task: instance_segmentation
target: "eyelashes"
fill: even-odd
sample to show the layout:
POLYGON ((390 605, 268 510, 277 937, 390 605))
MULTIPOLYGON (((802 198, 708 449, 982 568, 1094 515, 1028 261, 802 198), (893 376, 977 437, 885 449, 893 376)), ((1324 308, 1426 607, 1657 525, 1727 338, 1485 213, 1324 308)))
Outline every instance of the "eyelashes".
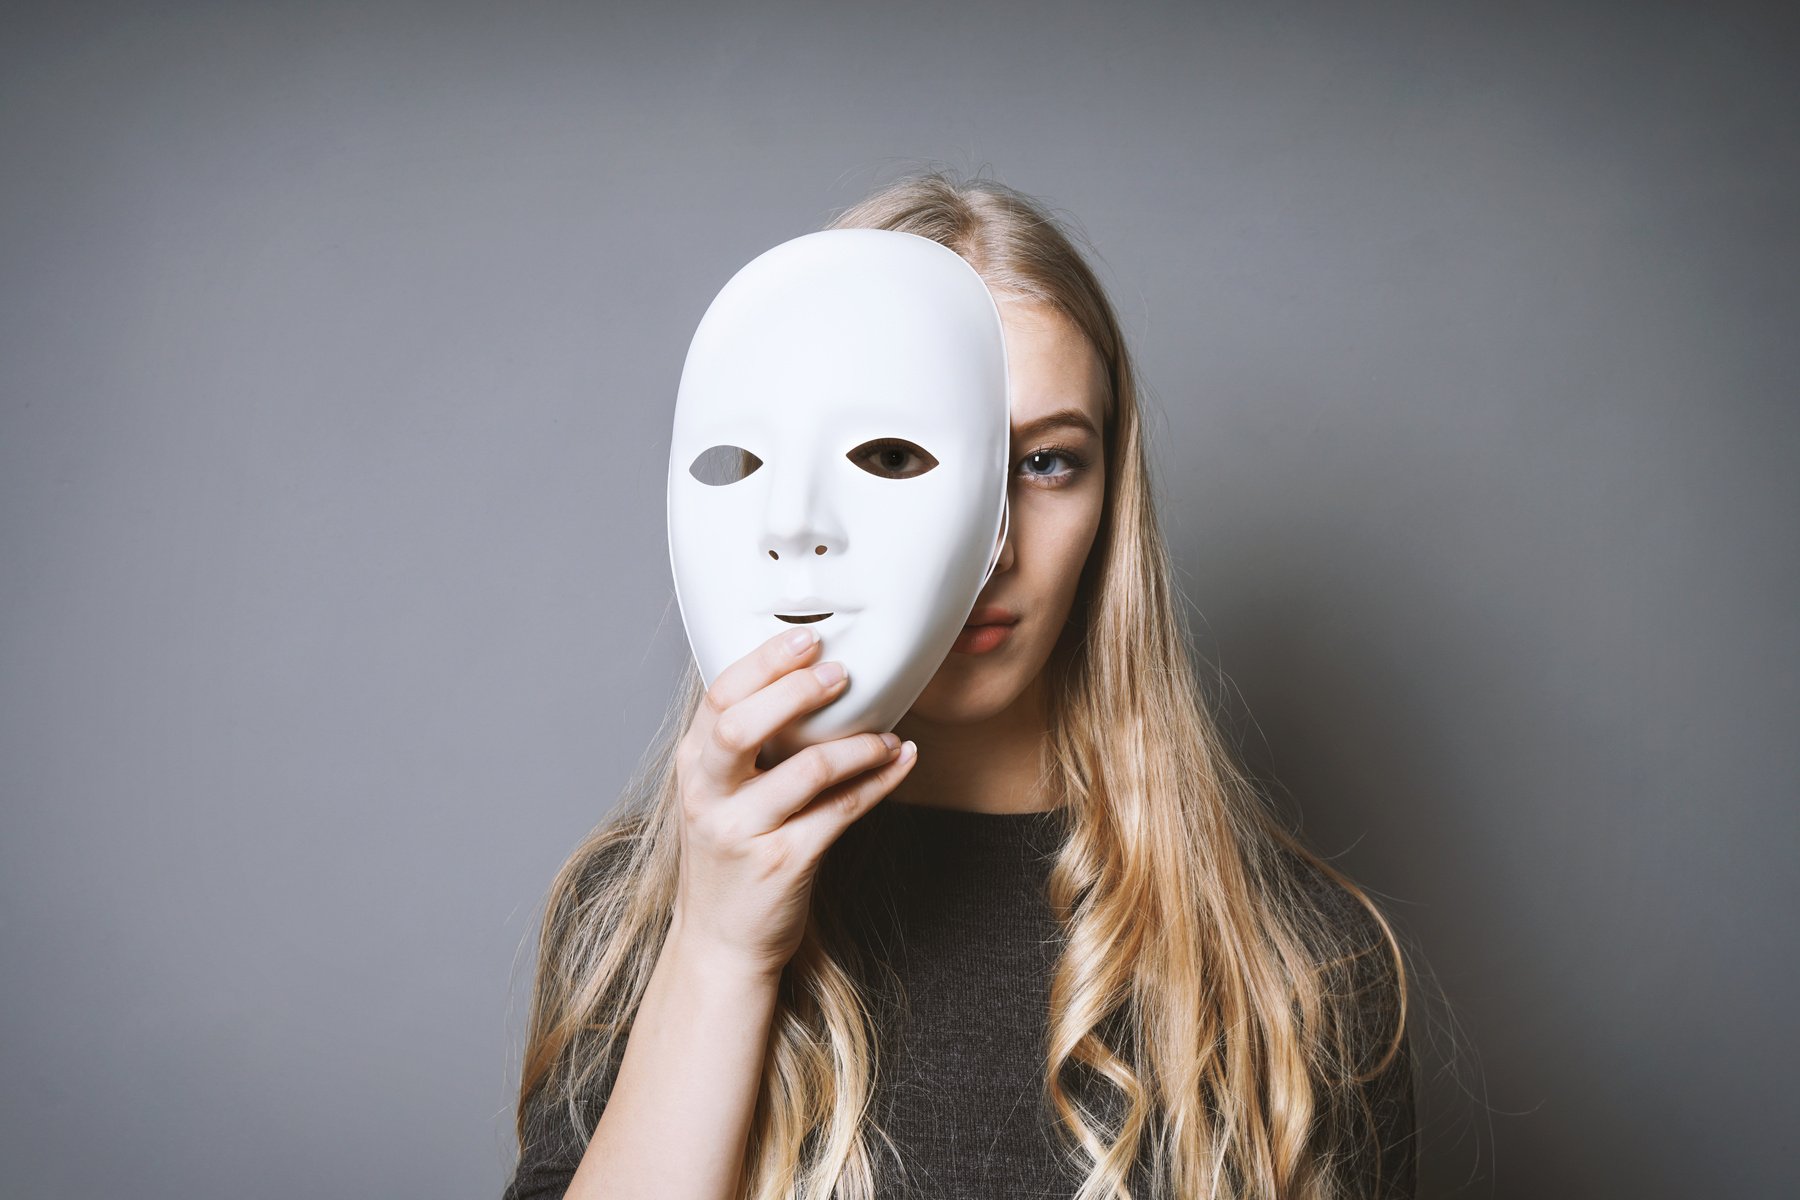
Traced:
POLYGON ((903 479, 922 475, 938 465, 938 460, 916 444, 900 438, 884 438, 865 443, 849 452, 847 458, 864 470, 884 478, 903 479), (889 461, 898 456, 900 463, 889 461))
POLYGON ((1048 482, 1054 487, 1063 486, 1086 470, 1088 463, 1083 456, 1070 447, 1055 445, 1046 445, 1026 454, 1020 461, 1021 467, 1035 459, 1048 457, 1062 459, 1069 465, 1067 471, 1054 475, 1032 472, 1023 472, 1026 478, 1048 482))
MULTIPOLYGON (((923 475, 939 465, 938 460, 922 447, 905 439, 889 437, 869 441, 848 452, 846 458, 864 471, 882 478, 907 479, 923 475)), ((703 451, 689 466, 689 475, 707 486, 726 486, 748 477, 764 464, 752 451, 734 445, 720 444, 703 451)), ((1024 477, 1056 487, 1063 486, 1087 468, 1086 459, 1071 447, 1047 444, 1030 452, 1019 460, 1020 468, 1037 459, 1060 458, 1068 465, 1067 471, 1056 474, 1020 470, 1024 477)))

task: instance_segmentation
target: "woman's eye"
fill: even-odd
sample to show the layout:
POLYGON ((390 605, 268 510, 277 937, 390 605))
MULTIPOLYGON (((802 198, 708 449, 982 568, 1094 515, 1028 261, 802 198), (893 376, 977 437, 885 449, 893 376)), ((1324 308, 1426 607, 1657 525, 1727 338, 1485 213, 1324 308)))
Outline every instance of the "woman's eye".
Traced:
POLYGON ((1021 461, 1022 473, 1032 478, 1051 480, 1065 479, 1079 472, 1085 464, 1069 451, 1058 449, 1043 449, 1027 455, 1021 461), (1037 469, 1054 465, 1059 459, 1063 462, 1067 469, 1060 472, 1037 469))
POLYGON ((736 446, 723 444, 711 447, 699 455, 689 467, 690 474, 700 482, 709 486, 722 486, 739 481, 762 466, 762 460, 748 450, 736 446))
POLYGON ((865 471, 886 478, 909 478, 921 475, 938 465, 938 461, 921 447, 904 439, 884 438, 862 444, 848 453, 846 457, 865 471))

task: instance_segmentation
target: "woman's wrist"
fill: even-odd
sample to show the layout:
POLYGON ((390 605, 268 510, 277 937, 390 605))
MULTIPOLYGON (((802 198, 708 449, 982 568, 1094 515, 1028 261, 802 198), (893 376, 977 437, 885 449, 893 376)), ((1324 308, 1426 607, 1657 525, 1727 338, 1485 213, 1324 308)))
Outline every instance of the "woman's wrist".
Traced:
POLYGON ((670 926, 662 953, 671 959, 676 972, 685 982, 702 987, 721 989, 733 995, 741 995, 747 990, 767 988, 772 994, 779 983, 783 968, 751 960, 736 950, 718 945, 684 925, 678 912, 670 926))

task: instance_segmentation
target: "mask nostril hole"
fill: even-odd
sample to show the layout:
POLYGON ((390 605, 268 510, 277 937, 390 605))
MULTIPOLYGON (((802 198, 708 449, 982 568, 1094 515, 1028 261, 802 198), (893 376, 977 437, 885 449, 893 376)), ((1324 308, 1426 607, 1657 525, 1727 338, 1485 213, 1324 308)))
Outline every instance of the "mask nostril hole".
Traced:
POLYGON ((775 559, 778 560, 779 556, 775 551, 772 550, 768 552, 771 559, 775 559))
POLYGON ((815 555, 823 555, 826 551, 826 546, 820 545, 815 548, 815 555))

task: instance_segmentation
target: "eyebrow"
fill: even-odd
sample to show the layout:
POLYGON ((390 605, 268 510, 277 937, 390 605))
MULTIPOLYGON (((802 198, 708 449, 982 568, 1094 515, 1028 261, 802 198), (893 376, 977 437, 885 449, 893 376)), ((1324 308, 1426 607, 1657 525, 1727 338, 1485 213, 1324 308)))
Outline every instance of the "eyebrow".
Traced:
POLYGON ((1074 428, 1082 430, 1097 438, 1100 434, 1086 413, 1079 408, 1065 407, 1013 427, 1012 436, 1019 440, 1028 440, 1054 428, 1074 428))

